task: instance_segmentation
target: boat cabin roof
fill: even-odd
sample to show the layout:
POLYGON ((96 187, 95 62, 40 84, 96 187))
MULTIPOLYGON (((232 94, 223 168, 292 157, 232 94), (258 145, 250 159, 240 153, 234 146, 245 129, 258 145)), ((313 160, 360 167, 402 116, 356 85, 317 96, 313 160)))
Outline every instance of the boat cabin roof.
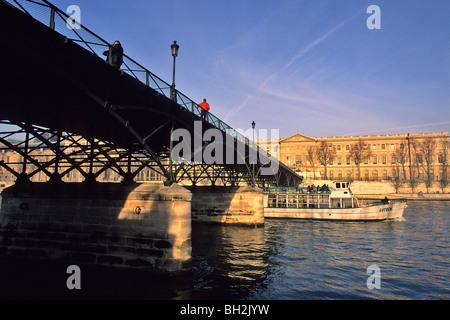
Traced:
POLYGON ((326 185, 320 186, 314 186, 314 185, 306 187, 274 187, 264 188, 264 192, 267 194, 276 194, 285 193, 290 194, 294 193, 305 194, 329 194, 333 198, 351 198, 352 194, 349 187, 350 185, 350 181, 333 181, 331 186, 326 185))

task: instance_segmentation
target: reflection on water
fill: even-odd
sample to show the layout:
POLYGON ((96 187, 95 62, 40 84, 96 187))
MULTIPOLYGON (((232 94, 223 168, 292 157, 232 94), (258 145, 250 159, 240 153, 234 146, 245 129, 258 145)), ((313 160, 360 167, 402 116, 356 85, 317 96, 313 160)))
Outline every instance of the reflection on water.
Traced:
POLYGON ((37 264, 0 262, 0 297, 63 298, 107 299, 111 298, 142 299, 279 299, 287 300, 312 299, 450 299, 449 269, 450 263, 450 250, 448 233, 450 218, 450 202, 409 202, 403 219, 379 222, 351 222, 267 219, 264 228, 255 228, 224 226, 194 225, 192 230, 193 258, 192 271, 183 276, 169 277, 132 271, 100 270, 90 267, 83 267, 83 286, 80 292, 68 292, 65 286, 67 276, 65 266, 37 264), (366 269, 371 265, 378 265, 381 271, 381 289, 368 289, 366 285, 369 275, 366 269))
POLYGON ((263 228, 254 228, 230 226, 225 227, 219 226, 193 225, 193 262, 192 279, 194 287, 191 298, 196 299, 234 299, 245 298, 250 292, 254 292, 259 289, 268 268, 268 261, 270 253, 270 248, 265 240, 265 233, 263 228))

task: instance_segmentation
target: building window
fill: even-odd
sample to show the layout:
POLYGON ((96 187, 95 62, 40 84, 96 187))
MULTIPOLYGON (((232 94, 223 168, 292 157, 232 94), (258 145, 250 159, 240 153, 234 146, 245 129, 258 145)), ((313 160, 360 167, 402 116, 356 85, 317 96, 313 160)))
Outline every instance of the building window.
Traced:
POLYGON ((369 178, 369 171, 366 170, 364 174, 365 174, 365 180, 367 180, 368 182, 369 178))
POLYGON ((337 151, 341 151, 341 145, 337 145, 337 151))
POLYGON ((296 166, 301 166, 302 164, 301 155, 297 155, 295 156, 296 162, 296 166))
POLYGON ((392 155, 391 159, 391 163, 394 164, 396 163, 396 160, 395 155, 392 155))
POLYGON ((346 150, 349 151, 349 145, 346 145, 346 150))
POLYGON ((438 160, 439 164, 443 164, 444 160, 443 159, 443 154, 439 154, 438 156, 438 160))
POLYGON ((387 177, 387 172, 385 169, 383 172, 383 179, 386 180, 387 180, 388 176, 387 177))
POLYGON ((372 150, 376 150, 376 144, 373 144, 372 146, 372 150))
POLYGON ((387 155, 383 155, 382 158, 382 164, 386 164, 387 163, 386 156, 387 155))
POLYGON ((386 148, 385 144, 382 144, 381 147, 382 150, 385 150, 386 148))
POLYGON ((350 170, 347 170, 347 180, 352 180, 352 175, 350 170))
POLYGON ((365 157, 364 162, 364 164, 368 164, 368 157, 365 157))
POLYGON ((374 156, 373 159, 373 164, 377 164, 377 156, 374 156))
POLYGON ((337 163, 338 165, 342 165, 342 158, 340 157, 337 158, 337 163))
POLYGON ((346 164, 349 165, 351 164, 351 160, 350 157, 347 157, 346 160, 346 164))
POLYGON ((333 172, 334 171, 330 170, 329 177, 330 180, 333 180, 333 172))
POLYGON ((419 180, 423 180, 424 178, 424 173, 422 169, 420 169, 419 172, 418 178, 419 180))
POLYGON ((418 154, 420 155, 416 155, 417 160, 418 164, 422 164, 423 160, 422 155, 418 154))
POLYGON ((342 180, 342 172, 340 169, 338 172, 338 179, 341 180, 342 180))
POLYGON ((393 144, 391 144, 390 147, 391 150, 395 150, 395 145, 393 144))
POLYGON ((378 172, 375 170, 373 173, 373 180, 378 180, 378 172))

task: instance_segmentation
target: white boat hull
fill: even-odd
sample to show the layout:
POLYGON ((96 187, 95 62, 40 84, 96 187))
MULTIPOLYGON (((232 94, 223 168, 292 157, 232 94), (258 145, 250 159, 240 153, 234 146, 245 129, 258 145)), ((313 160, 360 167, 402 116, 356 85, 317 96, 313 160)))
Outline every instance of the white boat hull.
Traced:
POLYGON ((274 208, 264 208, 264 218, 281 218, 304 219, 331 220, 365 221, 376 221, 399 218, 403 216, 404 210, 407 206, 406 202, 392 202, 387 204, 382 204, 364 207, 352 208, 325 208, 321 209, 315 208, 282 208, 278 207, 274 208))

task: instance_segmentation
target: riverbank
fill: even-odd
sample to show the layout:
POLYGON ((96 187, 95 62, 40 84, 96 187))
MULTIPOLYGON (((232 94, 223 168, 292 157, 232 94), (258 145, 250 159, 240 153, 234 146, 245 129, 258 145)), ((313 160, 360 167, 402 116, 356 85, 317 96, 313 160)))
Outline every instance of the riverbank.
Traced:
POLYGON ((405 199, 409 201, 426 201, 424 200, 433 201, 450 201, 450 194, 418 194, 396 193, 388 193, 386 194, 356 194, 356 198, 363 200, 380 200, 386 197, 391 200, 400 199, 405 199))

